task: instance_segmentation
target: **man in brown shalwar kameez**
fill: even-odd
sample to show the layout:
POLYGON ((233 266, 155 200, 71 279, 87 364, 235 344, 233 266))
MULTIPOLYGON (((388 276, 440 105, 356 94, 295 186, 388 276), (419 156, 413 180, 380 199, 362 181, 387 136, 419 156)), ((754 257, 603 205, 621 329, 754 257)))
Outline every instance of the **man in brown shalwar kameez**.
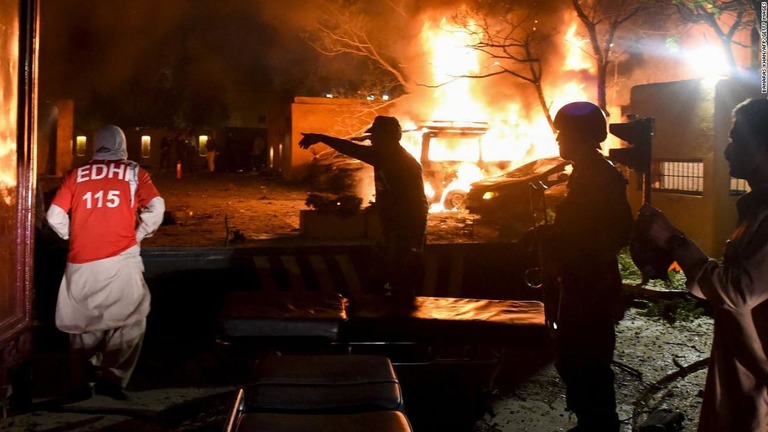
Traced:
POLYGON ((685 273, 689 290, 696 296, 707 300, 713 307, 715 329, 712 348, 698 428, 699 432, 768 432, 768 202, 768 99, 752 99, 737 106, 733 113, 734 121, 725 155, 729 163, 731 176, 747 180, 751 190, 737 201, 738 226, 727 243, 722 264, 706 256, 697 245, 671 224, 661 212, 650 206, 643 206, 637 223, 644 224, 648 237, 658 246, 669 250, 685 273))

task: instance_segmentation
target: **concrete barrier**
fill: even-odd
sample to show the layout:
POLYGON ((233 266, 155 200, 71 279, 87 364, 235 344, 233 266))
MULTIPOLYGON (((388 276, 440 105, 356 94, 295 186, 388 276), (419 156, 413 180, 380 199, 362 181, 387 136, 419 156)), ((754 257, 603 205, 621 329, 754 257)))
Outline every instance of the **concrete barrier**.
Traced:
MULTIPOLYGON (((174 274, 211 271, 227 276, 228 283, 239 285, 232 288, 285 291, 334 291, 349 294, 364 292, 372 283, 374 264, 374 249, 371 243, 338 244, 293 246, 273 245, 261 247, 185 248, 147 248, 142 251, 145 267, 145 275, 148 281, 165 279, 174 274)), ((474 298, 535 299, 539 293, 525 286, 522 276, 531 261, 516 243, 460 243, 456 244, 429 244, 425 250, 426 271, 424 283, 418 295, 474 298)))

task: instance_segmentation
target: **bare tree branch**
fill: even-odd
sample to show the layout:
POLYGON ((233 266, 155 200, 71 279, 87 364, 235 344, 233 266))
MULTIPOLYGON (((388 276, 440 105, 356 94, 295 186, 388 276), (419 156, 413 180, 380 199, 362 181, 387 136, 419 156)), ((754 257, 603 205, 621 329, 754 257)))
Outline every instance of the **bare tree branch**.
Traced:
MULTIPOLYGON (((535 30, 535 18, 532 13, 510 8, 501 16, 494 16, 474 10, 466 10, 453 16, 451 20, 476 41, 467 45, 467 47, 480 53, 493 62, 494 71, 453 76, 451 81, 458 79, 481 79, 503 75, 508 75, 532 85, 536 92, 540 106, 550 126, 554 130, 553 122, 549 110, 549 105, 544 95, 542 84, 543 69, 537 51, 542 42, 550 36, 535 30)), ((446 83, 436 84, 438 88, 446 83)))
POLYGON ((387 0, 387 4, 400 15, 404 17, 408 16, 405 10, 404 4, 403 0, 398 1, 397 3, 393 0, 387 0))
MULTIPOLYGON (((316 50, 322 54, 329 56, 349 55, 368 59, 370 63, 388 75, 394 78, 398 85, 406 91, 414 85, 393 56, 388 54, 385 49, 387 45, 384 41, 375 39, 376 33, 373 28, 370 21, 363 12, 360 5, 350 4, 341 5, 338 1, 330 0, 322 10, 321 18, 317 24, 308 41, 316 50)), ((400 15, 406 12, 394 2, 389 0, 388 4, 400 15)))
POLYGON ((734 40, 739 31, 758 25, 756 16, 758 12, 759 2, 750 0, 674 0, 673 4, 680 17, 690 23, 703 23, 709 26, 717 35, 725 54, 731 74, 736 75, 740 74, 733 52, 733 45, 744 46, 734 40))
POLYGON ((615 60, 613 55, 615 38, 619 28, 645 10, 646 6, 642 0, 621 0, 610 2, 606 2, 599 0, 572 0, 572 6, 582 24, 588 33, 592 50, 592 55, 595 60, 597 75, 597 103, 604 111, 607 106, 606 87, 608 66, 615 60))

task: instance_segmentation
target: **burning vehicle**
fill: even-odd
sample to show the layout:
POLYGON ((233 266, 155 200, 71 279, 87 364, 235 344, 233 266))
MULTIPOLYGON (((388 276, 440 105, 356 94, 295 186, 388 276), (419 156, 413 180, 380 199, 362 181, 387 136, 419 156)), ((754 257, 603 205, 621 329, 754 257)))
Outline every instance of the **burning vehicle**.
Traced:
POLYGON ((434 208, 448 210, 463 210, 470 182, 486 176, 489 169, 503 169, 509 162, 487 162, 483 160, 482 139, 488 128, 487 122, 476 122, 433 121, 423 125, 418 129, 422 131, 420 145, 418 146, 419 158, 423 170, 426 192, 434 208))
MULTIPOLYGON (((401 143, 422 165, 426 194, 430 202, 430 212, 468 210, 493 224, 531 223, 528 183, 535 180, 552 187, 546 194, 549 202, 555 203, 560 188, 556 184, 564 182, 569 172, 567 166, 553 168, 552 172, 540 173, 539 166, 559 152, 552 126, 533 97, 528 98, 514 86, 514 93, 497 92, 500 88, 483 80, 455 79, 475 75, 486 66, 478 52, 466 48, 473 45, 473 35, 442 21, 432 22, 423 28, 423 43, 430 59, 424 71, 423 82, 440 83, 426 91, 415 92, 405 105, 391 104, 389 114, 397 117, 404 129, 401 143), (473 189, 489 188, 477 197, 472 196, 473 189), (535 160, 541 160, 513 171, 513 167, 535 160)), ((544 92, 558 96, 547 104, 547 109, 553 111, 566 103, 576 100, 589 100, 590 87, 582 81, 583 72, 591 70, 593 62, 584 54, 583 39, 573 39, 578 22, 574 21, 565 36, 567 55, 559 77, 548 82, 544 92)), ((361 162, 352 162, 346 156, 335 155, 313 161, 310 171, 320 184, 346 187, 349 193, 350 183, 357 184, 355 192, 367 203, 373 197, 373 185, 361 162)), ((334 194, 342 191, 325 189, 334 194)))
MULTIPOLYGON (((498 172, 509 167, 509 161, 499 161, 487 162, 483 160, 482 138, 488 129, 487 123, 477 122, 434 121, 404 131, 401 144, 421 162, 426 193, 433 210, 463 210, 465 201, 471 182, 488 176, 490 172, 498 172)), ((372 197, 373 187, 372 179, 373 171, 367 164, 338 152, 331 148, 316 155, 310 164, 309 179, 317 190, 338 194, 355 194, 362 197, 365 203, 372 197)))
POLYGON ((566 182, 571 170, 571 163, 559 157, 551 157, 534 160, 499 176, 491 177, 472 183, 466 198, 466 207, 469 212, 480 215, 485 220, 503 225, 519 225, 523 230, 533 225, 533 216, 531 206, 531 184, 545 186, 544 198, 546 209, 552 209, 564 196, 566 182))

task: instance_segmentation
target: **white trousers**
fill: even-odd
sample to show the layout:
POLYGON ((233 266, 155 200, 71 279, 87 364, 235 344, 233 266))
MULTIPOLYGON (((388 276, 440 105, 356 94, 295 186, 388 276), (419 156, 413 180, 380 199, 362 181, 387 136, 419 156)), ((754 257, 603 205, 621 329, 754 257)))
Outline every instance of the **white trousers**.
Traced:
POLYGON ((89 360, 99 369, 100 379, 118 385, 124 389, 127 385, 138 360, 147 321, 144 319, 119 328, 78 334, 70 334, 70 357, 72 362, 73 376, 84 384, 86 377, 86 371, 77 369, 86 367, 89 360))

